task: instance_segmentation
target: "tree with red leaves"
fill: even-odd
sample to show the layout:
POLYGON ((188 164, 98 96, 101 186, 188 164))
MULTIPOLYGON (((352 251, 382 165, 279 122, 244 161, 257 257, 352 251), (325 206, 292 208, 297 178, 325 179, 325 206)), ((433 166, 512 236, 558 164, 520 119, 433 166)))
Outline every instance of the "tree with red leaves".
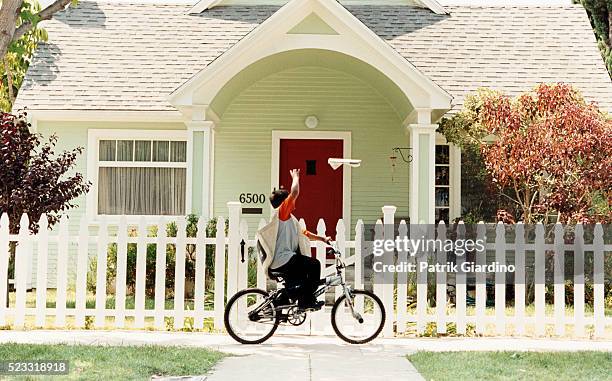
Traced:
POLYGON ((516 205, 521 214, 520 219, 526 223, 559 221, 564 222, 610 222, 612 218, 612 121, 592 103, 587 103, 577 90, 567 84, 541 84, 531 91, 512 98, 491 90, 481 90, 466 100, 464 110, 451 119, 443 121, 440 130, 450 142, 463 146, 475 144, 479 147, 488 175, 499 191, 516 205))
POLYGON ((83 151, 82 146, 70 151, 65 151, 56 155, 54 149, 58 139, 54 134, 44 143, 40 135, 30 132, 25 113, 17 116, 2 112, 0 119, 0 213, 8 213, 10 220, 10 232, 14 234, 18 233, 21 214, 27 213, 30 220, 29 230, 33 233, 38 232, 38 222, 42 214, 46 212, 50 227, 58 222, 62 212, 74 207, 73 200, 77 197, 86 193, 89 189, 90 185, 80 173, 66 175, 74 166, 78 157, 83 151))

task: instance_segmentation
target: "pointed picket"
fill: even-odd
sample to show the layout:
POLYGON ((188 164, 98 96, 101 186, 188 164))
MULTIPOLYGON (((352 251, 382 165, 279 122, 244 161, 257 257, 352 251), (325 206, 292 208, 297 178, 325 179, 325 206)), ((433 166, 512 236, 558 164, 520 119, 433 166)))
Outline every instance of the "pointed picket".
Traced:
POLYGON ((29 235, 29 217, 24 213, 21 218, 20 223, 20 227, 18 235, 18 241, 15 258, 15 282, 16 294, 15 317, 14 328, 23 328, 25 323, 26 301, 27 273, 27 269, 31 252, 31 243, 29 235))
MULTIPOLYGON (((421 251, 416 253, 417 273, 417 305, 416 309, 417 317, 417 334, 423 334, 427 323, 427 312, 428 300, 427 296, 428 282, 427 284, 428 272, 427 268, 428 260, 428 253, 421 251)), ((411 239, 427 239, 427 237, 425 225, 421 224, 417 225, 411 225, 411 239)))
POLYGON ((69 241, 68 221, 68 217, 65 215, 61 217, 59 225, 59 233, 58 252, 56 268, 57 272, 56 304, 55 327, 64 327, 66 323, 66 310, 67 288, 68 247, 69 241))
POLYGON ((574 255, 574 335, 582 337, 585 333, 584 320, 585 294, 584 258, 584 231, 582 223, 578 223, 575 228, 574 255))
MULTIPOLYGON (((259 254, 256 249, 256 255, 258 255, 257 266, 257 288, 265 290, 267 289, 266 284, 266 276, 264 272, 263 266, 260 260, 259 259, 259 254)), ((266 222, 264 218, 261 218, 258 227, 258 231, 268 224, 266 222)))
POLYGON ((207 221, 202 215, 198 220, 197 226, 196 245, 195 277, 194 304, 194 327, 197 329, 202 329, 205 309, 205 296, 206 250, 206 246, 205 242, 206 238, 206 231, 207 221))
MULTIPOLYGON (((378 272, 374 271, 372 275, 373 288, 373 292, 382 299, 383 291, 383 279, 382 275, 378 272)), ((383 240, 384 236, 384 229, 382 220, 378 219, 374 227, 374 240, 379 242, 383 240)), ((379 262, 383 262, 383 256, 373 257, 373 261, 379 262)), ((386 306, 383 299, 382 301, 386 309, 386 306)))
MULTIPOLYGON (((485 312, 487 296, 486 285, 486 273, 481 271, 476 273, 476 290, 475 294, 476 314, 476 333, 482 335, 486 330, 485 312)), ((476 251, 476 265, 479 267, 486 265, 486 247, 487 243, 486 228, 484 222, 480 221, 477 225, 477 240, 482 242, 482 249, 476 251)))
MULTIPOLYGON (((447 279, 447 275, 446 271, 436 271, 436 312, 437 316, 436 327, 437 333, 441 334, 445 334, 447 329, 446 318, 447 279)), ((437 237, 439 242, 445 242, 447 237, 446 232, 446 225, 443 220, 438 224, 437 231, 437 237)), ((438 264, 445 266, 448 260, 446 252, 442 246, 441 249, 437 251, 436 255, 438 264)))
POLYGON ((108 226, 105 216, 101 216, 101 222, 99 227, 97 253, 96 290, 95 317, 94 325, 99 328, 104 327, 105 323, 106 297, 106 274, 107 266, 108 244, 108 226))
POLYGON ((135 328, 145 328, 145 303, 146 271, 147 245, 146 241, 147 235, 147 223, 145 218, 143 215, 139 220, 138 226, 137 253, 136 263, 135 298, 135 318, 134 322, 135 328))
POLYGON ((121 328, 125 327, 125 309, 126 289, 127 267, 127 217, 122 215, 119 221, 116 254, 116 271, 115 288, 116 292, 115 299, 115 325, 117 328, 121 328))
POLYGON ((215 329, 219 330, 223 329, 223 320, 225 300, 225 292, 224 288, 225 280, 225 221, 223 217, 219 217, 217 220, 216 230, 214 280, 215 284, 214 291, 214 325, 215 329))
MULTIPOLYGON (((496 333, 503 336, 505 333, 506 322, 505 315, 505 294, 506 280, 505 273, 499 271, 495 273, 495 319, 496 333)), ((501 221, 496 224, 495 255, 495 261, 500 265, 505 265, 505 252, 506 248, 505 235, 505 226, 501 221)))
MULTIPOLYGON (((394 274, 389 271, 384 271, 383 276, 383 282, 382 286, 383 292, 383 302, 386 312, 386 322, 382 332, 384 337, 391 337, 393 334, 393 324, 396 320, 394 306, 394 274)), ((384 235, 385 240, 395 241, 395 214, 397 207, 390 205, 386 205, 381 208, 383 213, 384 235)), ((383 258, 383 262, 385 265, 392 266, 395 261, 395 251, 386 252, 383 258)))
MULTIPOLYGON (((324 332, 327 326, 328 322, 327 316, 319 312, 311 314, 311 329, 313 332, 320 333, 324 332)), ((327 267, 326 251, 325 244, 322 242, 317 241, 315 244, 316 259, 320 262, 323 275, 327 267)), ((325 223, 323 219, 319 219, 316 230, 317 234, 321 236, 326 236, 326 227, 325 223)), ((325 301, 325 293, 317 299, 325 301)))
POLYGON ((167 241, 166 220, 164 217, 160 217, 158 224, 156 247, 156 258, 155 281, 154 312, 154 328, 161 330, 165 328, 165 294, 166 272, 166 261, 167 241))
MULTIPOLYGON (((338 219, 336 226, 336 243, 342 259, 344 261, 346 257, 346 240, 345 236, 346 234, 346 230, 344 222, 342 219, 338 219)), ((334 287, 335 301, 343 295, 343 290, 341 286, 334 287)))
POLYGON ((0 326, 4 326, 6 323, 7 292, 8 276, 9 250, 9 219, 7 213, 3 213, 0 218, 0 326))
POLYGON ((555 334, 561 336, 565 334, 565 290, 564 267, 564 231, 562 223, 555 223, 555 233, 554 244, 555 248, 554 259, 554 306, 555 328, 555 334))
POLYGON ((360 218, 356 223, 355 230, 355 247, 354 251, 355 259, 355 276, 354 283, 356 289, 364 289, 363 274, 363 249, 362 244, 364 232, 364 226, 363 222, 360 218))
POLYGON ((48 238, 49 234, 48 227, 48 220, 47 215, 43 213, 40 218, 39 223, 38 241, 37 250, 37 264, 36 301, 36 310, 35 325, 38 327, 44 327, 46 323, 47 286, 48 256, 48 238))
MULTIPOLYGON (((467 313, 466 308, 466 297, 467 289, 466 282, 467 284, 466 274, 462 267, 464 262, 466 261, 465 254, 461 255, 457 255, 456 260, 457 269, 456 280, 456 309, 457 321, 456 325, 458 334, 462 335, 466 335, 466 317, 467 313)), ((460 221, 457 228, 457 239, 462 241, 465 240, 466 229, 463 221, 460 221)))
POLYGON ((593 251, 594 259, 593 268, 594 308, 593 316, 594 318, 594 336, 597 338, 602 338, 605 334, 605 314, 604 301, 605 297, 604 292, 604 251, 603 228, 601 224, 597 223, 594 228, 593 251))
MULTIPOLYGON (((402 333, 406 331, 407 315, 407 306, 408 302, 407 298, 408 278, 408 270, 398 272, 397 277, 397 329, 398 333, 402 333)), ((398 248, 398 264, 404 264, 407 266, 411 261, 411 257, 408 248, 404 247, 399 250, 398 248)), ((408 236, 408 229, 405 220, 401 220, 398 229, 398 237, 403 241, 408 236)), ((358 258, 356 258, 356 265, 358 258)))
POLYGON ((175 247, 175 267, 174 282, 175 286, 174 293, 174 328, 179 330, 184 327, 185 307, 184 299, 185 295, 185 286, 186 236, 186 222, 185 217, 178 217, 176 222, 177 230, 177 241, 175 247))
POLYGON ((545 292, 546 294, 545 285, 545 256, 544 227, 542 223, 538 223, 536 226, 535 249, 535 299, 535 311, 536 315, 535 320, 535 331, 537 336, 543 336, 545 333, 545 292))
POLYGON ((76 281, 75 286, 76 291, 75 310, 75 325, 80 328, 85 327, 86 302, 87 296, 87 284, 88 262, 88 244, 89 246, 88 223, 87 218, 83 217, 80 222, 79 236, 78 240, 77 263, 76 281))
POLYGON ((525 333, 525 271, 525 231, 523 222, 518 222, 515 231, 515 326, 516 334, 521 335, 525 333))

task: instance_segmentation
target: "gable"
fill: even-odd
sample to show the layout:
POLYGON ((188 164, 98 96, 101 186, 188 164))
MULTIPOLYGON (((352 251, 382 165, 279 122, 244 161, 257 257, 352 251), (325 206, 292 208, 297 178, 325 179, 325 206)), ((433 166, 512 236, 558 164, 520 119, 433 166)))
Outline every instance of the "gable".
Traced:
POLYGON ((305 18, 298 24, 288 31, 287 34, 310 34, 333 35, 338 35, 338 33, 315 13, 313 12, 305 18))

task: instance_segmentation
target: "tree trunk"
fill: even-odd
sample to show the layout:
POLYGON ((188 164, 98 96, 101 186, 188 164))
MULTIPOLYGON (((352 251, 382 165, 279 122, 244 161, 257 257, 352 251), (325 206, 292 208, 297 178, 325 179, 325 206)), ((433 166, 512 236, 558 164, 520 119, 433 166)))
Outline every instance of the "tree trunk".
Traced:
POLYGON ((13 83, 13 78, 11 70, 9 61, 6 55, 4 57, 3 63, 4 61, 4 66, 7 77, 8 95, 10 104, 12 105, 13 104, 15 99, 13 83))
POLYGON ((3 0, 0 9, 0 57, 4 57, 8 49, 9 44, 12 42, 15 31, 17 19, 19 15, 23 2, 23 0, 3 0))
POLYGON ((608 40, 607 42, 608 48, 612 49, 612 9, 609 9, 608 12, 608 40))

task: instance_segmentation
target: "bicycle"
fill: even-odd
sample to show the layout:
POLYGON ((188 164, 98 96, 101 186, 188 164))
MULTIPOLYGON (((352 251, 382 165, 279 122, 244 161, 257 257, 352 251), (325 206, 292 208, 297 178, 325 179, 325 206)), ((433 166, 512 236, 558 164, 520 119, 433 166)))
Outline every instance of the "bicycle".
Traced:
MULTIPOLYGON (((225 328, 232 338, 243 344, 260 344, 272 337, 279 325, 284 324, 299 326, 305 322, 307 315, 310 311, 299 308, 294 297, 295 292, 301 285, 287 285, 281 273, 270 271, 269 276, 285 286, 270 292, 255 288, 249 288, 240 291, 230 298, 224 312, 224 320, 225 328)), ((333 287, 342 287, 342 294, 334 303, 331 312, 331 321, 334 332, 343 340, 352 344, 364 344, 376 338, 382 330, 385 322, 385 311, 382 301, 373 293, 366 290, 355 290, 345 282, 344 273, 346 266, 341 258, 341 254, 334 243, 330 243, 328 253, 333 253, 335 260, 336 274, 320 280, 320 286, 313 295, 317 298, 333 287)))

